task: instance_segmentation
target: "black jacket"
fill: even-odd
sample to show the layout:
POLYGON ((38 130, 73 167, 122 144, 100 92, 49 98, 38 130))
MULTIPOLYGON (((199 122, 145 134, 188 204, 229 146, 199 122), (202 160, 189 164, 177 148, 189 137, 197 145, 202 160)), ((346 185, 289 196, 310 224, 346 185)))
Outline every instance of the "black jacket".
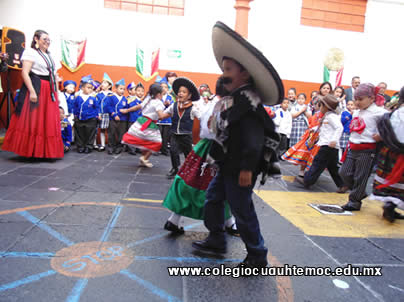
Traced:
POLYGON ((276 135, 274 124, 261 104, 254 104, 250 93, 251 91, 251 86, 244 86, 231 93, 234 103, 232 107, 222 113, 221 117, 229 122, 226 129, 228 138, 224 143, 226 152, 222 150, 219 144, 213 144, 211 154, 213 158, 218 159, 219 166, 225 175, 231 175, 238 176, 241 170, 252 171, 255 177, 261 172, 261 165, 263 158, 264 142, 265 136, 269 136, 276 135))

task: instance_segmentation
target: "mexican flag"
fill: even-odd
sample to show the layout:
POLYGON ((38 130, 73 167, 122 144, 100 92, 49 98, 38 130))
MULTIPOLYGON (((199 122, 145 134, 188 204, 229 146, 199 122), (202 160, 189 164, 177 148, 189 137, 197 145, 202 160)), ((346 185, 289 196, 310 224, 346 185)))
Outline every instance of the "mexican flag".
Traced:
POLYGON ((144 48, 137 47, 136 52, 136 71, 139 76, 145 81, 150 81, 154 77, 158 75, 159 60, 160 48, 150 51, 144 48))
POLYGON ((62 63, 70 72, 75 72, 81 68, 85 63, 84 61, 86 45, 86 39, 81 41, 77 41, 64 39, 61 39, 62 59, 62 63))

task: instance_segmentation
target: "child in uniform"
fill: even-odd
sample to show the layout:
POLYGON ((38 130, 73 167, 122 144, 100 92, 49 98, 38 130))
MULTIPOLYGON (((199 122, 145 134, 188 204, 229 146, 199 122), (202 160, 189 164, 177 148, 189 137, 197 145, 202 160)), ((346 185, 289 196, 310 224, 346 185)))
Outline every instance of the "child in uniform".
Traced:
POLYGON ((107 97, 114 95, 111 90, 113 83, 111 79, 106 72, 104 74, 103 79, 100 87, 101 91, 97 95, 97 99, 99 106, 100 110, 99 115, 99 124, 98 126, 100 130, 100 137, 101 145, 98 149, 98 151, 105 151, 105 134, 109 126, 109 114, 107 110, 107 97))
POLYGON ((357 211, 361 210, 362 200, 367 197, 366 192, 366 187, 368 179, 371 173, 376 155, 376 143, 381 140, 377 128, 377 123, 386 111, 385 109, 377 106, 374 102, 377 94, 374 85, 367 83, 359 85, 354 94, 356 108, 359 109, 354 111, 352 120, 350 126, 351 131, 348 148, 345 152, 346 156, 342 157, 343 164, 340 171, 340 175, 344 181, 345 185, 351 190, 348 202, 342 208, 348 211, 357 211))
POLYGON ((108 96, 107 101, 107 111, 110 115, 110 118, 108 130, 108 154, 119 154, 123 151, 123 146, 121 143, 122 138, 124 134, 127 130, 128 119, 128 115, 126 113, 122 113, 120 109, 127 109, 128 107, 127 100, 124 95, 125 89, 125 83, 124 79, 122 79, 115 83, 116 92, 112 95, 108 96))
POLYGON ((293 118, 292 123, 292 129, 290 137, 290 145, 292 146, 298 143, 304 133, 308 127, 308 118, 312 117, 307 105, 305 105, 306 97, 305 93, 300 93, 297 98, 297 104, 295 104, 291 110, 292 118, 293 118))
POLYGON ((83 77, 81 83, 82 81, 81 91, 76 98, 74 104, 74 111, 75 123, 74 125, 77 150, 80 153, 90 153, 92 149, 93 143, 95 138, 97 122, 99 111, 98 103, 96 99, 92 94, 93 90, 93 86, 91 77, 83 77))
MULTIPOLYGON (((137 85, 133 82, 131 82, 127 87, 127 88, 129 95, 127 98, 128 104, 128 108, 134 107, 135 106, 141 104, 141 100, 137 97, 136 93, 136 89, 137 85)), ((128 123, 128 130, 138 118, 141 114, 141 110, 139 108, 139 110, 131 112, 129 112, 128 123)), ((129 154, 136 155, 136 150, 133 146, 128 146, 129 150, 129 154)))
MULTIPOLYGON (((172 120, 170 116, 168 118, 161 120, 158 121, 158 123, 162 138, 162 146, 160 152, 162 155, 166 155, 167 156, 169 152, 169 148, 168 144, 170 137, 170 129, 172 124, 172 120)), ((167 108, 172 104, 174 103, 173 99, 170 94, 168 94, 169 89, 168 82, 164 79, 163 78, 160 82, 161 88, 162 86, 163 92, 162 101, 165 107, 166 108, 167 108)))
POLYGON ((72 138, 72 127, 68 120, 65 116, 65 112, 62 106, 59 107, 60 112, 61 128, 61 133, 64 146, 64 153, 66 153, 70 150, 72 138))
POLYGON ((289 105, 289 99, 285 98, 282 102, 280 107, 275 113, 275 117, 273 121, 276 127, 276 132, 280 134, 280 141, 278 149, 279 153, 278 155, 279 157, 288 150, 288 141, 290 137, 292 129, 292 115, 288 109, 289 105))
POLYGON ((354 108, 355 108, 354 101, 351 100, 346 102, 346 108, 347 110, 342 112, 341 117, 341 122, 344 128, 344 130, 340 139, 340 148, 342 149, 342 153, 344 153, 347 146, 349 140, 350 130, 350 125, 354 108))

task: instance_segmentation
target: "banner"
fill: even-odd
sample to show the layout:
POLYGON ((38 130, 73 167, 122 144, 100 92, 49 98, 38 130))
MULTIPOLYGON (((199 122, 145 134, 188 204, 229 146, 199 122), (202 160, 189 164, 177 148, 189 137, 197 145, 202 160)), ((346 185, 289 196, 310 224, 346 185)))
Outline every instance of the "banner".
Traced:
POLYGON ((137 47, 136 52, 136 72, 144 81, 148 82, 154 77, 158 75, 160 49, 159 48, 153 51, 146 50, 145 48, 137 47))
POLYGON ((70 72, 75 72, 81 68, 85 63, 85 58, 86 40, 78 41, 63 39, 62 37, 61 41, 62 59, 62 63, 70 72))

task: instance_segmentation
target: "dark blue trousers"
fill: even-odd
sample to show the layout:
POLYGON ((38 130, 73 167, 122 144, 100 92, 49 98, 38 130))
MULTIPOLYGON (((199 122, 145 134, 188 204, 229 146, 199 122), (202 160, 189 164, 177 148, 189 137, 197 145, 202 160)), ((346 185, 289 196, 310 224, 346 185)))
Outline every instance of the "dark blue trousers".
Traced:
POLYGON ((238 183, 238 178, 233 176, 224 176, 219 169, 219 171, 210 184, 207 190, 204 211, 204 221, 205 225, 210 232, 209 236, 212 241, 217 242, 218 246, 226 246, 226 242, 224 228, 225 217, 224 208, 224 203, 226 199, 229 204, 236 221, 237 228, 248 252, 248 257, 258 261, 266 261, 268 251, 264 244, 264 240, 261 234, 258 220, 252 199, 253 188, 256 180, 254 177, 252 186, 246 187, 240 187, 238 183))

